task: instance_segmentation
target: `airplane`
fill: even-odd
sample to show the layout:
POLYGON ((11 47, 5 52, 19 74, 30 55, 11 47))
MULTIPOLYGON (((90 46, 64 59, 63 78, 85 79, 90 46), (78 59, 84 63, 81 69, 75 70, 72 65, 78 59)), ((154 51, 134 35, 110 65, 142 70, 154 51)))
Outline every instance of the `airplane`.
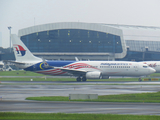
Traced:
POLYGON ((13 47, 16 60, 12 62, 18 67, 25 70, 47 75, 72 76, 76 76, 78 82, 82 81, 86 81, 88 79, 108 79, 110 75, 111 76, 138 76, 138 77, 147 75, 151 74, 155 72, 155 69, 152 68, 145 64, 137 62, 123 61, 79 61, 76 57, 76 61, 57 61, 45 60, 41 58, 34 56, 15 33, 11 35, 13 47))

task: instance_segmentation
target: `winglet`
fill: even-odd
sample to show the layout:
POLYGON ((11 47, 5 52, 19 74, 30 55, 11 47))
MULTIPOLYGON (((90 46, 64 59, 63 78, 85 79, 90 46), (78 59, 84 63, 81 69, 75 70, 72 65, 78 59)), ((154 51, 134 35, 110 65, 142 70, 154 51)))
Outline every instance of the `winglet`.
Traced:
POLYGON ((75 59, 76 61, 80 61, 79 60, 76 56, 75 59))

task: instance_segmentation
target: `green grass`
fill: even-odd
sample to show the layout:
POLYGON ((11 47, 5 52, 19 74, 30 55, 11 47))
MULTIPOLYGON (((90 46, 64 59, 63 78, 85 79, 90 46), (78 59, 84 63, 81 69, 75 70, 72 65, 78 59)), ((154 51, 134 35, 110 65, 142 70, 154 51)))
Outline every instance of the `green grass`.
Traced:
POLYGON ((160 77, 160 73, 154 73, 149 76, 153 77, 160 77))
MULTIPOLYGON (((33 81, 76 81, 76 78, 47 78, 47 76, 45 75, 32 72, 28 71, 23 71, 23 70, 21 71, 0 71, 0 81, 31 81, 29 80, 33 79, 33 81), (12 78, 6 78, 2 76, 17 76, 12 78), (37 78, 33 78, 32 76, 37 76, 37 78), (22 77, 24 76, 28 76, 28 78, 22 77), (46 77, 47 79, 44 78, 46 77)), ((110 79, 89 79, 86 81, 138 81, 138 78, 115 78, 117 79, 112 78, 110 79)))
MULTIPOLYGON (((24 70, 20 71, 0 71, 0 81, 31 81, 29 80, 33 79, 33 81, 76 81, 76 78, 49 78, 45 79, 45 77, 49 76, 47 75, 45 75, 32 72, 28 71, 23 71, 24 70), (17 76, 12 78, 6 78, 2 76, 17 76), (36 76, 38 78, 33 78, 32 76, 36 76), (22 77, 24 76, 28 76, 28 78, 22 77)), ((86 81, 138 81, 138 78, 112 78, 110 79, 89 79, 86 81)), ((160 73, 155 73, 150 75, 151 77, 160 76, 160 73)))
POLYGON ((45 76, 42 74, 40 74, 28 71, 21 70, 19 71, 0 71, 0 76, 45 76))
POLYGON ((160 118, 160 116, 154 115, 121 115, 105 114, 73 114, 57 113, 20 113, 4 112, 0 112, 0 120, 51 120, 49 119, 54 120, 159 120, 160 118))
MULTIPOLYGON (((139 102, 154 103, 160 103, 160 92, 155 92, 157 93, 145 93, 129 94, 113 95, 108 95, 98 96, 98 99, 90 100, 70 100, 73 101, 81 101, 96 102, 139 102)), ((25 99, 27 100, 31 100, 46 101, 69 101, 69 97, 59 96, 46 96, 48 97, 44 96, 46 97, 29 97, 25 99)))
MULTIPOLYGON (((31 81, 32 78, 34 82, 35 81, 76 81, 76 78, 46 78, 46 80, 44 76, 37 78, 31 77, 33 76, 29 77, 25 78, 26 77, 21 76, 23 77, 18 77, 8 78, 0 77, 0 81, 31 81)), ((112 78, 110 79, 87 79, 87 81, 138 81, 138 78, 112 78)))
POLYGON ((139 102, 154 103, 160 103, 160 92, 155 92, 157 93, 145 93, 129 94, 113 95, 108 95, 100 96, 98 97, 98 101, 107 102, 139 102))
MULTIPOLYGON (((0 71, 0 76, 46 76, 42 74, 41 74, 28 71, 20 70, 16 71, 0 71)), ((148 76, 156 77, 154 76, 160 76, 160 73, 154 73, 148 76)))
POLYGON ((76 81, 76 79, 74 78, 46 78, 45 80, 45 77, 35 78, 31 76, 32 77, 27 78, 29 77, 25 78, 26 77, 15 78, 6 78, 0 77, 0 81, 31 81, 31 79, 34 81, 76 81))
MULTIPOLYGON (((76 82, 76 78, 48 78, 46 77, 45 79, 45 76, 41 76, 37 77, 36 78, 32 76, 26 77, 21 76, 19 77, 15 77, 9 78, 11 77, 6 77, 0 76, 0 81, 31 81, 31 79, 34 81, 72 81, 76 82)), ((123 81, 127 81, 125 82, 130 81, 134 81, 138 82, 138 78, 112 78, 108 79, 87 79, 87 81, 98 81, 96 82, 101 81, 113 81, 111 82, 116 81, 120 81, 118 82, 123 81)), ((82 82, 78 82, 76 83, 80 83, 82 82)))

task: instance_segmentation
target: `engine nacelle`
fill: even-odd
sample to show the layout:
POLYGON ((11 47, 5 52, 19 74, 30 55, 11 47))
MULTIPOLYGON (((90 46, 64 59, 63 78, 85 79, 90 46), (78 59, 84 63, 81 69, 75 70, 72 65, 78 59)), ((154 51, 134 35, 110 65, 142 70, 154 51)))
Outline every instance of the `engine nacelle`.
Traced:
POLYGON ((86 78, 89 79, 101 79, 102 75, 101 76, 101 72, 96 71, 94 72, 87 72, 86 74, 86 78))

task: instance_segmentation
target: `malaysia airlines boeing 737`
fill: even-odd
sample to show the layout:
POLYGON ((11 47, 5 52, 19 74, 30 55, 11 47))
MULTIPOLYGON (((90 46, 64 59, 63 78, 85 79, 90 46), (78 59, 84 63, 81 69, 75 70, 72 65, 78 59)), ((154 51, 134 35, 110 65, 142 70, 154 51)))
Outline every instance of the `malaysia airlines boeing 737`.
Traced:
POLYGON ((94 79, 109 78, 109 76, 138 76, 138 77, 151 74, 155 72, 155 69, 152 68, 145 64, 137 62, 121 61, 56 61, 44 60, 33 55, 24 44, 17 35, 14 34, 10 37, 12 37, 12 42, 16 61, 14 62, 16 66, 23 69, 27 71, 32 71, 38 73, 49 75, 58 75, 63 76, 61 75, 75 76, 77 77, 77 81, 85 81, 88 79, 94 79))

